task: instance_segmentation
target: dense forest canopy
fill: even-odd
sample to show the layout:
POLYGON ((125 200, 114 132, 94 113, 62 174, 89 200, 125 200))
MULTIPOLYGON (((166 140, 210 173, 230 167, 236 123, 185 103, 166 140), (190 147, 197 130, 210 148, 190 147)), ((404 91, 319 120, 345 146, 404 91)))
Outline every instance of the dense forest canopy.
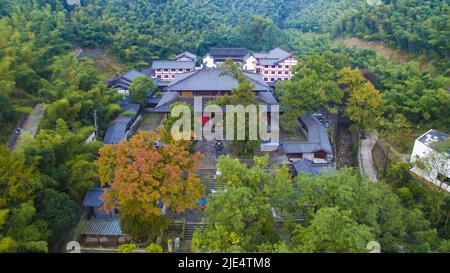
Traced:
MULTIPOLYGON (((69 6, 65 0, 1 0, 0 6, 0 139, 4 143, 13 131, 21 115, 30 112, 30 107, 42 102, 47 108, 36 137, 24 136, 14 153, 0 146, 0 251, 57 251, 79 214, 81 199, 85 192, 99 182, 96 160, 101 142, 85 143, 85 139, 94 131, 93 113, 96 112, 100 136, 109 122, 121 112, 117 92, 106 87, 105 80, 110 76, 96 70, 93 61, 75 59, 75 50, 80 47, 89 49, 100 48, 119 60, 126 67, 147 67, 153 60, 171 58, 185 49, 203 55, 211 46, 244 47, 256 51, 269 50, 277 46, 289 50, 298 57, 302 65, 297 76, 285 86, 278 87, 277 92, 281 99, 281 106, 305 90, 297 88, 300 83, 337 88, 341 71, 361 71, 370 83, 370 90, 375 92, 385 104, 377 128, 383 132, 388 132, 389 141, 407 151, 411 148, 409 140, 431 128, 448 132, 450 128, 450 80, 449 76, 450 52, 449 0, 386 0, 379 6, 368 5, 366 0, 172 0, 81 0, 81 6, 69 6), (380 42, 408 53, 408 62, 400 64, 387 61, 373 51, 335 45, 334 38, 355 37, 380 42), (419 58, 426 58, 433 69, 425 70, 419 66, 419 58), (281 89, 292 93, 282 94, 281 89), (14 222, 21 223, 13 228, 14 222), (14 166, 14 174, 9 166, 14 166)), ((450 239, 450 232, 442 219, 449 202, 439 203, 439 198, 418 188, 403 172, 402 181, 397 193, 405 207, 421 210, 441 238, 450 239), (419 205, 411 205, 412 200, 420 200, 419 205)), ((323 217, 331 215, 346 216, 334 211, 324 211, 323 217)), ((332 100, 327 93, 320 103, 325 105, 332 100)), ((411 234, 407 244, 421 241, 411 234)), ((303 230, 311 239, 314 235, 311 231, 303 230)), ((392 173, 392 184, 399 179, 392 173)), ((305 96, 317 94, 304 92, 305 96)))

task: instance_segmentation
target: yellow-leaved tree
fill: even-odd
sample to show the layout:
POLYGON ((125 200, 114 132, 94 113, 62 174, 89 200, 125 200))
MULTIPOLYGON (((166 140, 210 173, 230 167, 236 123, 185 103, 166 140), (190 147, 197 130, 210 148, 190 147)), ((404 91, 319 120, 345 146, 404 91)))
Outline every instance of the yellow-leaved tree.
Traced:
POLYGON ((195 169, 201 154, 191 154, 187 149, 186 143, 174 141, 169 143, 164 143, 160 141, 161 136, 155 133, 145 132, 139 132, 128 141, 123 141, 115 145, 107 145, 101 148, 98 162, 101 185, 111 187, 106 190, 102 197, 105 202, 104 209, 120 208, 121 226, 125 233, 131 235, 135 240, 144 241, 153 241, 168 225, 167 211, 182 212, 188 209, 196 207, 196 202, 203 196, 204 192, 202 185, 195 175, 195 169))

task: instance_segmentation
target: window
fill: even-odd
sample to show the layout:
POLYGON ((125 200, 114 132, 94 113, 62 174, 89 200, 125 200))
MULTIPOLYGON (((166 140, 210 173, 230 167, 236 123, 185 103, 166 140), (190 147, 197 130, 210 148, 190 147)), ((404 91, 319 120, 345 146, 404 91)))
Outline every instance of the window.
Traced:
POLYGON ((264 71, 264 74, 268 74, 268 71, 264 71))
POLYGON ((282 65, 278 65, 278 68, 282 68, 282 65))
POLYGON ((264 81, 268 81, 268 78, 264 78, 264 81))
POLYGON ((270 66, 266 65, 263 67, 267 68, 270 66))
POLYGON ((289 68, 289 65, 286 65, 285 68, 289 68))
POLYGON ((164 69, 165 72, 169 71, 167 70, 169 69, 164 69))
POLYGON ((173 70, 173 72, 177 70, 175 69, 171 69, 172 72, 173 70))
POLYGON ((278 78, 279 81, 283 80, 281 79, 283 78, 278 78))
POLYGON ((275 74, 275 71, 272 71, 271 74, 275 74))
POLYGON ((278 74, 282 74, 282 71, 278 71, 278 74))
POLYGON ((160 79, 161 79, 161 75, 157 75, 157 78, 160 79))
POLYGON ((285 74, 289 74, 289 71, 285 71, 285 74))
POLYGON ((168 75, 164 75, 164 78, 168 78, 168 75))
POLYGON ((276 80, 273 78, 271 78, 272 83, 274 81, 276 80))
POLYGON ((182 72, 183 70, 184 69, 179 69, 179 72, 182 72))
POLYGON ((176 75, 172 75, 172 78, 176 77, 174 76, 176 75))
POLYGON ((161 72, 161 69, 156 69, 157 72, 161 72))
POLYGON ((270 66, 273 68, 275 68, 275 65, 270 66))

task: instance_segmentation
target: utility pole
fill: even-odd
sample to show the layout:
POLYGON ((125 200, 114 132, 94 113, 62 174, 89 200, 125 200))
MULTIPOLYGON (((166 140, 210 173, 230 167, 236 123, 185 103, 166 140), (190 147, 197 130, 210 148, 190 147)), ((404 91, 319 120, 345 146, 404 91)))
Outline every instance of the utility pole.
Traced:
POLYGON ((95 140, 97 140, 98 134, 97 118, 97 112, 95 108, 94 110, 94 114, 93 112, 94 118, 95 134, 95 140))

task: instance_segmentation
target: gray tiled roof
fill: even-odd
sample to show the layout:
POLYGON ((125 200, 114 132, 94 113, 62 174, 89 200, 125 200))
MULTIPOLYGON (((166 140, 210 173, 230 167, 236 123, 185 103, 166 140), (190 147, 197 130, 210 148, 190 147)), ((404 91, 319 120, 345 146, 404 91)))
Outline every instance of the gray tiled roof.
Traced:
POLYGON ((258 92, 257 96, 261 98, 261 100, 262 100, 267 103, 270 104, 274 105, 278 105, 278 102, 271 92, 267 91, 263 91, 265 92, 258 92))
POLYGON ((134 69, 131 69, 131 70, 122 75, 121 78, 122 78, 131 82, 135 79, 141 76, 145 76, 144 74, 134 69))
POLYGON ((161 60, 156 60, 152 62, 152 69, 194 69, 195 67, 195 62, 193 61, 179 61, 161 60))
POLYGON ((268 52, 264 52, 254 53, 253 56, 258 59, 262 66, 263 65, 274 65, 292 56, 292 54, 284 50, 279 48, 276 48, 268 52))
POLYGON ((222 59, 227 58, 238 59, 242 59, 247 55, 248 51, 246 48, 210 48, 209 51, 209 55, 215 59, 222 59))
POLYGON ((118 219, 100 219, 92 218, 84 225, 83 225, 78 233, 81 235, 105 236, 119 236, 124 235, 121 229, 120 224, 120 220, 118 219))
POLYGON ((304 159, 302 159, 293 163, 293 166, 298 175, 299 174, 303 173, 312 175, 316 176, 321 175, 330 175, 332 171, 333 172, 334 168, 334 164, 324 163, 315 163, 312 161, 304 159))
POLYGON ((326 130, 315 117, 305 114, 300 117, 307 127, 308 131, 308 140, 305 142, 283 142, 283 148, 286 153, 310 153, 320 151, 322 150, 331 155, 333 152, 329 141, 328 134, 326 130))
MULTIPOLYGON (((166 92, 163 96, 158 104, 153 111, 154 112, 169 113, 171 109, 170 108, 173 103, 178 102, 185 102, 193 106, 194 98, 190 97, 182 97, 176 92, 166 92)), ((257 97, 256 98, 256 104, 268 105, 267 111, 270 112, 272 111, 271 105, 278 105, 274 97, 272 101, 262 98, 259 94, 264 93, 269 93, 267 92, 259 92, 257 97)), ((202 99, 203 109, 208 102, 214 100, 214 97, 203 97, 202 99)))
POLYGON ((115 144, 119 142, 124 139, 125 139, 126 134, 126 130, 128 123, 128 119, 122 118, 118 119, 120 120, 113 121, 111 125, 107 128, 103 142, 105 144, 115 144))
POLYGON ((188 51, 185 51, 181 53, 176 56, 175 59, 182 58, 180 57, 186 56, 194 60, 198 59, 196 58, 198 57, 194 54, 188 51))
POLYGON ((122 114, 113 121, 107 129, 105 135, 103 142, 105 144, 115 144, 119 142, 125 138, 128 128, 131 124, 135 118, 140 109, 140 104, 129 104, 126 108, 124 113, 132 113, 135 115, 132 117, 122 114))
MULTIPOLYGON (((222 75, 226 68, 205 68, 192 72, 176 74, 174 79, 166 89, 168 91, 230 91, 234 88, 238 88, 238 81, 228 74, 222 75)), ((270 91, 270 87, 264 82, 261 75, 253 73, 244 72, 244 75, 254 83, 254 91, 270 91)))
POLYGON ((305 114, 300 117, 300 118, 305 124, 308 128, 308 142, 315 143, 319 143, 325 151, 331 154, 332 150, 327 131, 320 123, 316 118, 310 115, 305 114))
POLYGON ((148 76, 143 73, 140 72, 135 69, 131 69, 125 73, 120 76, 113 79, 108 82, 108 86, 111 87, 119 87, 124 89, 128 89, 133 80, 141 76, 148 76))
POLYGON ((83 202, 83 206, 88 207, 99 207, 103 205, 104 201, 100 199, 100 196, 104 193, 104 189, 100 187, 97 187, 93 189, 89 191, 88 191, 83 202))
POLYGON ((283 142, 283 150, 287 153, 309 153, 319 151, 321 147, 318 143, 300 142, 283 142))
POLYGON ((169 91, 164 93, 159 102, 153 111, 156 112, 162 112, 166 113, 170 112, 170 106, 179 96, 178 92, 171 92, 169 91))

